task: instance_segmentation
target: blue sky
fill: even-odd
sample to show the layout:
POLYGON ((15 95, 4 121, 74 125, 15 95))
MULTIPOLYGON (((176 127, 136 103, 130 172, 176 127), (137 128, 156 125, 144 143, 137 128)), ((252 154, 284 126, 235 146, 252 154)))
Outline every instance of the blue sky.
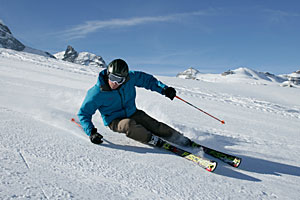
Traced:
POLYGON ((72 45, 78 52, 87 51, 102 56, 107 63, 116 58, 122 58, 127 61, 131 69, 144 71, 158 75, 174 75, 188 68, 193 67, 204 73, 220 73, 229 69, 235 69, 242 66, 251 68, 260 71, 268 71, 276 74, 289 73, 300 69, 300 0, 250 0, 246 1, 240 0, 235 1, 227 0, 151 0, 147 1, 139 0, 117 0, 104 1, 100 0, 72 1, 54 0, 50 1, 30 0, 0 0, 0 18, 11 30, 15 37, 28 46, 54 53, 65 50, 68 45, 72 45))

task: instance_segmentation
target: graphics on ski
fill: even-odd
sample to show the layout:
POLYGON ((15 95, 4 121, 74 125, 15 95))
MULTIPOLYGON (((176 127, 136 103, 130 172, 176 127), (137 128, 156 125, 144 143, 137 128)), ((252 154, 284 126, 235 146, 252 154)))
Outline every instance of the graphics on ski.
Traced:
POLYGON ((162 141, 162 148, 166 150, 170 151, 178 155, 195 163, 201 167, 205 169, 210 172, 212 172, 216 169, 217 165, 217 162, 195 155, 189 152, 179 148, 165 141, 162 141))
POLYGON ((193 142, 192 147, 197 148, 201 148, 204 152, 205 153, 209 155, 219 159, 224 162, 232 166, 238 168, 241 163, 242 159, 238 157, 228 154, 215 150, 193 142))

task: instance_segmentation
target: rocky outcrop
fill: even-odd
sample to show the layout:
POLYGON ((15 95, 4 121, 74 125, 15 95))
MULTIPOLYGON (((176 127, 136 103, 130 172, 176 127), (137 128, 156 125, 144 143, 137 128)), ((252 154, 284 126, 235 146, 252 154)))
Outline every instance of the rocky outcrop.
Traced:
POLYGON ((23 51, 25 49, 25 45, 23 45, 20 41, 13 37, 12 33, 11 32, 7 26, 0 22, 0 47, 14 50, 19 51, 23 51))
POLYGON ((62 60, 64 60, 70 62, 75 62, 75 61, 78 56, 79 55, 77 51, 75 51, 75 50, 72 46, 68 46, 64 54, 64 56, 62 60))
POLYGON ((78 53, 73 47, 69 45, 66 50, 66 51, 55 54, 53 55, 58 59, 59 59, 70 62, 87 66, 91 66, 96 67, 105 68, 106 66, 105 62, 101 56, 98 56, 94 54, 86 52, 82 52, 78 53))

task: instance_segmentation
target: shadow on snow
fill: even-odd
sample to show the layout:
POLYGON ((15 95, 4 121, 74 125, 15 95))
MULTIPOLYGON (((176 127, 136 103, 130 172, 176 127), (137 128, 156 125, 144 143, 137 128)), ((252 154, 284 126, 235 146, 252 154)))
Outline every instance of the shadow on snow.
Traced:
MULTIPOLYGON (((259 179, 249 175, 242 173, 245 172, 249 172, 261 174, 266 174, 280 176, 284 174, 296 176, 300 176, 300 167, 290 165, 262 159, 248 156, 244 155, 239 155, 223 149, 225 147, 216 149, 216 150, 223 151, 229 154, 232 154, 242 158, 242 162, 238 169, 232 167, 226 164, 219 160, 208 155, 205 155, 205 157, 214 160, 218 161, 218 167, 214 173, 219 175, 237 179, 258 182, 263 181, 259 179)), ((101 146, 127 151, 144 154, 149 153, 172 154, 172 152, 162 150, 164 149, 133 146, 115 144, 105 139, 106 144, 101 144, 101 146)), ((231 139, 231 145, 233 142, 231 139)), ((225 144, 228 146, 228 143, 225 144)), ((221 144, 224 143, 220 142, 221 144)))

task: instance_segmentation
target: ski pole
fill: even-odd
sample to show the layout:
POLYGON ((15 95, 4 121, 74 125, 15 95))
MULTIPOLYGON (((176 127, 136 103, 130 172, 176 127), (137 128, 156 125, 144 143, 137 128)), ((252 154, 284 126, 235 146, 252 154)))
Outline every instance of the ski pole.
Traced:
POLYGON ((76 121, 74 118, 71 118, 71 121, 75 123, 78 127, 82 128, 82 126, 77 122, 76 121))
POLYGON ((223 124, 225 124, 225 121, 223 120, 221 120, 204 111, 192 104, 188 102, 177 96, 175 96, 175 97, 184 102, 193 107, 202 112, 215 119, 219 121, 223 124))

